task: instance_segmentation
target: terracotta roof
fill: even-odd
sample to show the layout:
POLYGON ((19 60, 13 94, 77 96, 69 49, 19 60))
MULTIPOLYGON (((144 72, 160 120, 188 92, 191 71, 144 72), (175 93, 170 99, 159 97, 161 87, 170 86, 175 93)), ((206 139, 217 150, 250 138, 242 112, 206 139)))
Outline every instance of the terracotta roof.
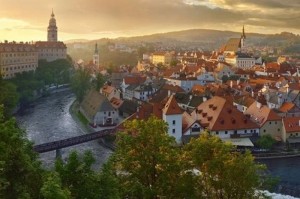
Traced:
POLYGON ((226 44, 224 51, 231 51, 236 52, 238 51, 238 47, 239 49, 241 46, 241 39, 239 38, 230 38, 226 44))
POLYGON ((118 99, 114 97, 111 99, 110 98, 110 102, 112 106, 116 109, 119 109, 121 105, 122 105, 124 101, 120 99, 118 99))
POLYGON ((125 79, 124 80, 125 84, 141 84, 145 82, 146 81, 146 77, 144 76, 127 76, 123 78, 125 79))
POLYGON ((41 48, 67 48, 65 44, 62 42, 53 42, 43 41, 39 41, 34 44, 36 46, 34 47, 41 48))
POLYGON ((279 111, 287 113, 285 112, 288 112, 295 107, 295 104, 291 102, 284 102, 281 106, 279 110, 279 111))
POLYGON ((196 118, 200 120, 201 125, 208 128, 208 130, 218 131, 221 130, 230 130, 249 129, 258 128, 258 126, 234 107, 232 103, 229 102, 225 99, 221 97, 216 96, 199 105, 195 111, 191 113, 195 118, 195 114, 197 115, 196 118))
POLYGON ((286 132, 287 133, 300 132, 300 117, 285 117, 287 118, 283 118, 283 122, 286 132))
POLYGON ((263 126, 267 121, 277 121, 281 120, 281 117, 276 114, 272 109, 268 108, 268 106, 264 105, 257 104, 257 102, 254 102, 245 112, 244 114, 249 115, 252 121, 256 122, 259 126, 263 126))
POLYGON ((175 93, 181 92, 185 92, 184 89, 183 89, 177 85, 167 84, 165 84, 162 89, 165 90, 169 90, 174 92, 175 93))
POLYGON ((183 133, 187 131, 195 122, 197 122, 192 116, 185 111, 184 111, 182 115, 182 131, 183 133))
POLYGON ((113 86, 105 85, 102 87, 102 92, 108 93, 109 94, 113 92, 115 88, 113 86))
POLYGON ((182 114, 182 112, 180 108, 177 103, 176 98, 175 100, 175 95, 171 95, 168 100, 164 107, 163 112, 166 115, 171 115, 182 114))
POLYGON ((191 92, 197 94, 204 93, 206 89, 205 86, 199 85, 200 84, 196 84, 192 87, 191 92))

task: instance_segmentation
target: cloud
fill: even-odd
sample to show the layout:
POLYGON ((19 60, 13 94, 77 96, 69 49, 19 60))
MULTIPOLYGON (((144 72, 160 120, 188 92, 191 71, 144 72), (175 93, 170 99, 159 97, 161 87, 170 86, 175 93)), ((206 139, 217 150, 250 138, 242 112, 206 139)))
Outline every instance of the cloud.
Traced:
POLYGON ((0 26, 0 27, 13 29, 24 28, 22 29, 45 31, 47 27, 52 7, 56 16, 59 34, 67 38, 68 36, 77 37, 75 35, 91 37, 97 37, 97 34, 115 37, 116 35, 125 36, 137 35, 178 30, 195 28, 222 29, 240 31, 243 24, 250 27, 254 32, 256 26, 258 30, 264 30, 260 27, 265 27, 265 30, 272 30, 274 33, 278 29, 285 29, 300 32, 300 0, 194 0, 62 0, 43 1, 31 0, 22 1, 20 0, 0 0, 1 7, 0 14, 0 18, 6 18, 21 21, 21 24, 15 25, 0 26))

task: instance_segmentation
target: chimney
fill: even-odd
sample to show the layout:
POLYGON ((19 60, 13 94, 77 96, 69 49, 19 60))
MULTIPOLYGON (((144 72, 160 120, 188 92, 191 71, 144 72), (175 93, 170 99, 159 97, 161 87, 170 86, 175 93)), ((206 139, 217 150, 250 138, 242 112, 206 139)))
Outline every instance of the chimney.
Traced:
POLYGON ((233 86, 233 81, 231 79, 230 84, 231 89, 233 86))
POLYGON ((204 95, 203 100, 203 102, 207 101, 207 99, 204 95))
POLYGON ((168 89, 168 97, 170 97, 171 93, 170 89, 169 91, 168 89))
POLYGON ((258 109, 260 109, 262 105, 260 102, 256 101, 256 105, 258 109))

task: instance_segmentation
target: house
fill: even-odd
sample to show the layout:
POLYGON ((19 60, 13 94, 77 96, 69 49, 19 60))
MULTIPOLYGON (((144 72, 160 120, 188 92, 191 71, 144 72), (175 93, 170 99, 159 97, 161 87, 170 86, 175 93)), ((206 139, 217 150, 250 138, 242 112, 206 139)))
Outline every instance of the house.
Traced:
POLYGON ((118 110, 114 108, 108 100, 107 97, 94 90, 90 90, 84 98, 81 104, 80 105, 80 112, 88 119, 90 123, 94 126, 100 125, 101 126, 110 125, 114 125, 118 123, 118 110))
POLYGON ((120 99, 121 93, 120 91, 113 86, 111 86, 107 84, 105 85, 101 88, 100 89, 100 93, 108 98, 108 100, 112 100, 110 99, 115 98, 120 99))
POLYGON ((253 102, 251 106, 243 113, 260 127, 260 135, 266 135, 266 134, 270 135, 277 140, 280 141, 282 137, 282 124, 281 117, 275 113, 275 111, 269 108, 269 107, 258 102, 253 102))
POLYGON ((163 109, 162 110, 162 117, 164 121, 168 124, 168 134, 171 136, 175 137, 177 143, 179 143, 181 142, 182 134, 182 112, 183 112, 178 105, 174 95, 172 95, 168 100, 163 109))
POLYGON ((196 110, 191 113, 192 117, 196 120, 200 121, 201 126, 209 131, 213 135, 215 135, 221 138, 234 138, 247 137, 258 136, 259 132, 259 126, 252 121, 242 113, 236 109, 231 102, 223 98, 218 96, 214 96, 214 97, 204 102, 197 107, 196 110))
POLYGON ((222 80, 223 76, 231 77, 231 76, 235 74, 235 73, 230 64, 224 63, 219 63, 217 67, 218 68, 215 68, 214 72, 216 77, 217 77, 218 80, 222 80))
POLYGON ((237 96, 234 98, 233 105, 237 107, 238 110, 244 113, 255 101, 256 100, 252 97, 247 95, 245 97, 245 95, 243 96, 237 96))
POLYGON ((279 113, 278 114, 282 117, 293 117, 297 116, 296 117, 300 116, 300 109, 295 103, 289 102, 284 102, 280 108, 278 109, 279 113))
POLYGON ((282 119, 283 125, 283 130, 282 137, 283 142, 287 142, 290 144, 299 144, 300 142, 300 117, 287 117, 282 119))

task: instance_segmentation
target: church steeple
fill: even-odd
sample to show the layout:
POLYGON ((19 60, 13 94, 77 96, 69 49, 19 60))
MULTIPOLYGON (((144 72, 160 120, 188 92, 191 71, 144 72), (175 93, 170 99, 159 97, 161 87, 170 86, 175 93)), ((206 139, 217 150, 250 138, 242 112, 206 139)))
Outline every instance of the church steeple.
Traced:
POLYGON ((241 37, 245 39, 246 39, 245 31, 244 26, 243 24, 242 34, 241 37))
POLYGON ((240 42, 241 40, 241 51, 244 52, 245 52, 245 43, 246 37, 245 32, 244 25, 243 25, 241 37, 240 42))
POLYGON ((98 46, 96 42, 95 47, 95 49, 93 57, 93 64, 97 66, 98 68, 99 66, 99 57, 98 46))
POLYGON ((47 41, 52 42, 57 42, 57 29, 55 16, 53 10, 52 8, 52 10, 51 17, 49 21, 48 32, 48 37, 47 41))

